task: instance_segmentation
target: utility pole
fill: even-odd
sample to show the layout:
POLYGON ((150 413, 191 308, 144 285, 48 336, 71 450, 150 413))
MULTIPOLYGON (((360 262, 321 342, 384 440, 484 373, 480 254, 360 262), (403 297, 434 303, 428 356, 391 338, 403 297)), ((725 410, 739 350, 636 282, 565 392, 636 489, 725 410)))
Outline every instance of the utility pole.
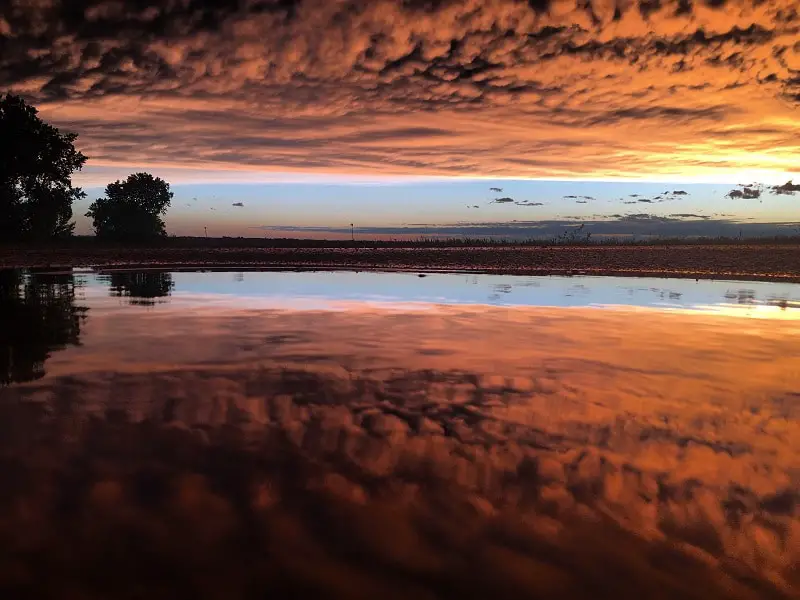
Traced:
POLYGON ((352 223, 350 224, 351 230, 351 241, 355 242, 354 241, 354 224, 352 223))

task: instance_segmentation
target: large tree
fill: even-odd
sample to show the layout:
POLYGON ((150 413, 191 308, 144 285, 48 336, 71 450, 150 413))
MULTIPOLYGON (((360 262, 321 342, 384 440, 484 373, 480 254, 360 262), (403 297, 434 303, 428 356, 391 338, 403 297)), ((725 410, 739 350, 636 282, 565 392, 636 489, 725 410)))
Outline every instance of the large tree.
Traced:
POLYGON ((36 109, 17 96, 8 94, 0 97, 0 240, 39 240, 70 235, 74 227, 72 220, 72 202, 85 196, 81 189, 71 186, 71 176, 74 171, 80 170, 87 158, 72 145, 78 135, 71 133, 63 133, 40 119, 36 109))
POLYGON ((166 213, 173 195, 167 182, 148 173, 136 173, 131 175, 124 181, 117 181, 108 185, 105 190, 105 197, 98 199, 90 205, 86 216, 91 218, 98 238, 121 241, 140 241, 166 236, 165 225, 161 217, 166 213))

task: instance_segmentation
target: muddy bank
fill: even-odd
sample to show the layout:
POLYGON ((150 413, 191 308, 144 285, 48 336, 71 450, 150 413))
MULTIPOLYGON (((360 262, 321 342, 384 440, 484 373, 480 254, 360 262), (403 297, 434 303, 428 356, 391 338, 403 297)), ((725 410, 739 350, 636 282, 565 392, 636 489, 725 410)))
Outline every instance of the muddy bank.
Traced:
POLYGON ((313 268, 336 269, 458 270, 512 274, 592 274, 751 279, 774 279, 800 283, 800 245, 737 245, 637 246, 615 247, 387 248, 176 248, 114 247, 48 248, 10 247, 0 248, 0 267, 92 267, 96 266, 175 267, 313 268))

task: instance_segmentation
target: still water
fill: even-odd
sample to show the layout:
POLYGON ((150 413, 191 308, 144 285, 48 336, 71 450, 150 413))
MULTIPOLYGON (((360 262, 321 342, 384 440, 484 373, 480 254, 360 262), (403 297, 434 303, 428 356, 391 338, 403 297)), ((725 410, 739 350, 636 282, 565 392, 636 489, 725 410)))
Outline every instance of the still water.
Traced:
POLYGON ((800 577, 800 285, 776 283, 581 277, 518 277, 485 275, 348 272, 191 272, 78 270, 66 272, 0 272, 0 588, 15 597, 260 598, 264 597, 413 598, 557 597, 740 598, 797 597, 800 577))
MULTIPOLYGON (((501 306, 545 306, 562 307, 621 306, 705 310, 745 309, 732 313, 753 316, 777 312, 759 310, 765 307, 800 308, 800 284, 645 278, 551 276, 539 277, 447 273, 415 274, 411 273, 326 271, 174 272, 148 271, 136 273, 118 272, 99 273, 78 271, 75 280, 93 298, 108 296, 108 290, 139 303, 170 296, 183 301, 205 303, 212 301, 247 304, 254 307, 310 307, 329 308, 341 301, 386 304, 467 304, 501 306)), ((795 310, 782 316, 796 318, 795 310)))

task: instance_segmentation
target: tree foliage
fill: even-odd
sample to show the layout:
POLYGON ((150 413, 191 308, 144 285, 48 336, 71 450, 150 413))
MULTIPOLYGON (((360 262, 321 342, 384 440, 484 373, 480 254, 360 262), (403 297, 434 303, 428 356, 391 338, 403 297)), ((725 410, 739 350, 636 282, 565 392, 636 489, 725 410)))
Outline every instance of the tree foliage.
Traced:
POLYGON ((39 240, 70 235, 74 227, 72 223, 72 202, 85 196, 81 189, 71 186, 71 174, 81 169, 87 158, 73 147, 77 134, 62 133, 56 128, 42 121, 38 116, 38 111, 18 96, 8 94, 0 97, 0 240, 39 240))
POLYGON ((90 205, 86 216, 91 218, 98 238, 120 241, 140 241, 166 236, 165 224, 162 217, 166 212, 173 196, 168 183, 148 173, 136 173, 131 175, 124 181, 117 181, 108 185, 105 190, 105 197, 98 199, 90 205))

